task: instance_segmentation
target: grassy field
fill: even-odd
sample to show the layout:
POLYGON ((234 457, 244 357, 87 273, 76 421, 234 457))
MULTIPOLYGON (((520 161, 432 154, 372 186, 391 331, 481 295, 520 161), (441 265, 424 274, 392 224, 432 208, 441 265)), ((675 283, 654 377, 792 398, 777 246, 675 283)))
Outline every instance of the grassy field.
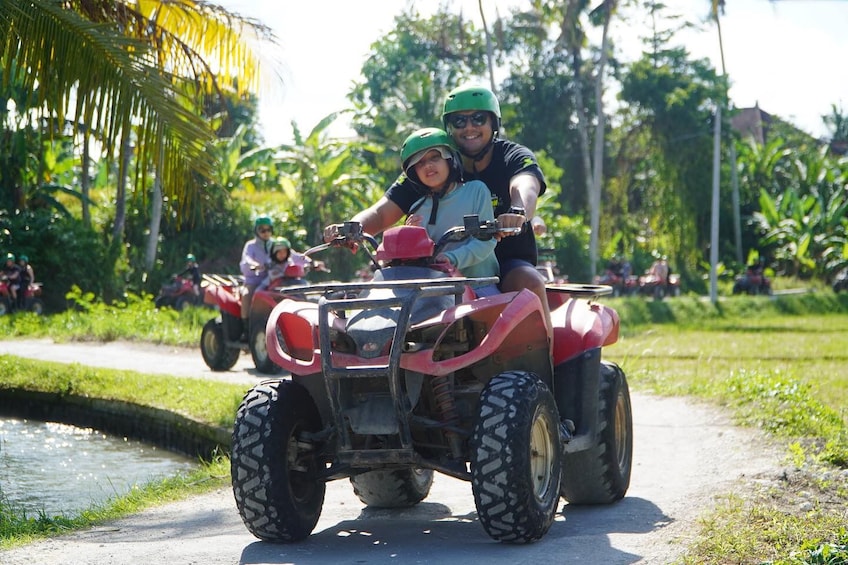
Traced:
MULTIPOLYGON (((636 298, 603 300, 622 314, 621 341, 606 350, 606 356, 622 365, 634 391, 695 397, 726 407, 741 425, 762 427, 786 443, 788 473, 780 487, 751 488, 749 493, 724 498, 715 511, 703 516, 703 535, 692 544, 684 564, 762 563, 777 564, 816 563, 848 563, 848 432, 848 413, 848 297, 825 292, 772 299, 761 297, 733 297, 714 304, 692 297, 655 302, 636 298)), ((164 388, 163 377, 22 360, 12 357, 0 357, 0 387, 38 383, 39 390, 69 391, 160 406, 218 425, 231 420, 242 391, 216 385, 214 393, 204 389, 205 384, 183 379, 175 389, 173 376, 164 388), (205 398, 202 404, 185 401, 189 398, 205 398)), ((155 311, 148 300, 132 298, 115 308, 92 303, 85 313, 74 312, 46 318, 24 315, 0 317, 0 331, 10 336, 49 337, 58 340, 91 339, 103 340, 124 339, 195 346, 202 325, 214 313, 199 309, 180 313, 155 311)), ((89 525, 210 486, 227 483, 226 461, 223 457, 194 476, 137 489, 128 496, 78 517, 23 516, 0 503, 0 547, 65 529, 89 525)))

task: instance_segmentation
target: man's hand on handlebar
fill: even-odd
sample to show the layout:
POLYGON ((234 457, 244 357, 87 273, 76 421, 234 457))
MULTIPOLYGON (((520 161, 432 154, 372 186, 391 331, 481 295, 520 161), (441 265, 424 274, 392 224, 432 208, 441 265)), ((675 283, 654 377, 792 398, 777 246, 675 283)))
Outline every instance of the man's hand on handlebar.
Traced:
POLYGON ((502 240, 505 237, 513 236, 519 234, 522 230, 527 220, 525 215, 513 213, 505 213, 498 216, 497 219, 499 230, 493 237, 498 241, 502 240))
POLYGON ((354 255, 359 250, 359 243, 351 238, 351 234, 344 233, 345 224, 330 224, 324 228, 323 235, 323 239, 325 243, 349 248, 354 255))

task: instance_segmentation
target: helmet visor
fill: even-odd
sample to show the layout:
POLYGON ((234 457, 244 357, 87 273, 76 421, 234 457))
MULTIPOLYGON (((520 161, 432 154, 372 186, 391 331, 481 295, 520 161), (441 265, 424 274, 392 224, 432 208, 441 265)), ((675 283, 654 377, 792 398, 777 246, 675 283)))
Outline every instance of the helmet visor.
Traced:
POLYGON ((443 159, 451 159, 451 152, 447 147, 443 146, 437 146, 433 147, 427 148, 416 153, 408 160, 407 168, 411 168, 425 157, 430 151, 434 150, 438 151, 443 159))

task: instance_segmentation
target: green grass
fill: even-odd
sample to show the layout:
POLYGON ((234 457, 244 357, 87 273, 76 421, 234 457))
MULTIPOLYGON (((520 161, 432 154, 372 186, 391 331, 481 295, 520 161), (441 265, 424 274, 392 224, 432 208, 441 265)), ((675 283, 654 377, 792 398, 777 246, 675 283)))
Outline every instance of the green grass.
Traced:
POLYGON ((740 314, 729 315, 728 303, 717 309, 682 299, 683 305, 667 300, 663 307, 682 323, 630 325, 618 343, 607 349, 606 356, 622 365, 633 389, 663 395, 694 396, 730 409, 738 424, 766 430, 786 443, 789 474, 777 485, 755 486, 745 495, 725 496, 719 506, 702 518, 702 532, 682 562, 688 564, 713 564, 740 563, 786 565, 805 563, 847 563, 848 557, 845 510, 848 500, 848 370, 848 314, 832 296, 822 295, 820 302, 799 296, 777 300, 744 298, 732 301, 740 314), (749 304, 760 304, 755 313, 749 304))

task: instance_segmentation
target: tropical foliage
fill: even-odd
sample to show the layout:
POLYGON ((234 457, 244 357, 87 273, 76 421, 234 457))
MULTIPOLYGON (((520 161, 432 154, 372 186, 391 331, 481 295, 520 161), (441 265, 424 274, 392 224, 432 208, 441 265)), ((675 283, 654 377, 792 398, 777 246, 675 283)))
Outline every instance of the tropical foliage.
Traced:
MULTIPOLYGON (((29 256, 43 273, 63 272, 47 287, 53 307, 60 308, 72 281, 111 300, 127 290, 155 292, 163 279, 180 267, 187 251, 197 255, 205 271, 233 271, 254 216, 270 214, 298 249, 319 243, 322 226, 341 221, 375 201, 399 173, 398 144, 413 128, 440 124, 443 95, 462 81, 475 81, 493 87, 502 103, 502 134, 535 150, 549 185, 539 211, 549 227, 541 246, 553 249, 561 271, 574 281, 587 280, 610 255, 629 256, 636 272, 647 267, 653 254, 667 254, 692 290, 703 290, 703 267, 709 248, 712 135, 716 106, 726 107, 726 82, 706 60, 695 60, 674 40, 681 25, 662 3, 652 0, 628 12, 635 3, 577 0, 529 0, 512 13, 478 26, 479 14, 456 13, 449 4, 424 17, 410 3, 396 16, 394 29, 374 43, 349 96, 350 108, 329 109, 325 118, 305 130, 294 124, 293 142, 268 147, 256 132, 256 41, 272 40, 268 29, 207 2, 184 0, 135 1, 11 0, 0 4, 0 65, 0 246, 29 256), (611 20, 647 17, 644 54, 634 61, 625 61, 608 31, 611 20), (333 138, 330 127, 344 117, 352 117, 356 139, 333 138), (618 92, 615 107, 599 103, 612 91, 618 92), (74 233, 74 244, 50 234, 74 233)), ((775 117, 764 145, 737 138, 724 114, 722 149, 720 256, 728 275, 742 268, 736 256, 762 255, 778 273, 828 279, 846 265, 846 162, 838 157, 846 121, 837 106, 824 118, 834 134, 829 149, 775 117), (744 223, 739 250, 733 240, 732 177, 737 173, 739 208, 744 223), (732 144, 738 155, 735 165, 729 159, 732 144)), ((333 279, 353 277, 358 257, 341 254, 329 260, 333 279)))

